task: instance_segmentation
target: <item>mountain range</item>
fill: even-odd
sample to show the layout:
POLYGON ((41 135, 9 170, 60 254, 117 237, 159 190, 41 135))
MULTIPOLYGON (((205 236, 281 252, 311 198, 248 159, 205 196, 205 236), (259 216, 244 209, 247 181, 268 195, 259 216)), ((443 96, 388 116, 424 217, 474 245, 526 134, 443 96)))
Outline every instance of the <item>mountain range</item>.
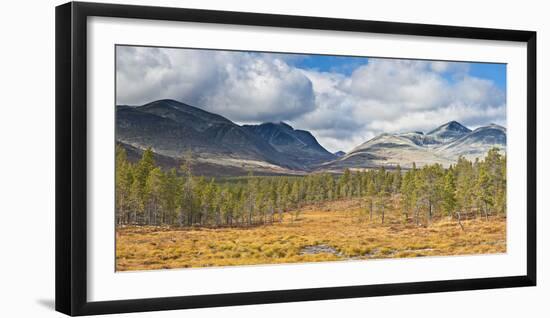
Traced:
POLYGON ((492 146, 506 151, 506 128, 493 124, 472 130, 455 121, 447 123, 427 133, 417 132, 382 134, 365 142, 346 153, 340 151, 333 154, 326 150, 310 132, 294 128, 284 122, 264 123, 257 125, 239 125, 222 116, 173 100, 157 100, 141 106, 130 106, 120 105, 116 107, 116 141, 127 150, 130 160, 137 160, 143 150, 150 147, 153 151, 159 164, 166 167, 173 167, 179 165, 179 159, 191 152, 195 174, 209 175, 243 175, 252 170, 257 174, 302 174, 314 171, 327 171, 338 172, 346 168, 357 168, 392 167, 399 165, 404 168, 409 168, 414 161, 419 167, 426 164, 439 163, 446 166, 455 162, 461 155, 471 159, 483 156, 492 146))
POLYGON ((234 171, 230 174, 241 174, 251 170, 268 173, 302 173, 321 163, 333 160, 337 157, 323 148, 308 131, 296 130, 286 123, 267 123, 259 125, 239 125, 223 117, 186 104, 171 100, 159 100, 140 106, 116 106, 116 140, 129 151, 139 151, 150 147, 158 155, 174 159, 183 157, 189 151, 196 165, 209 167, 206 169, 200 169, 200 173, 208 174, 229 169, 234 171))
POLYGON ((412 168, 413 161, 418 166, 437 163, 447 166, 456 162, 461 155, 470 160, 483 157, 491 148, 496 147, 504 151, 506 150, 506 128, 495 124, 477 128, 473 131, 455 121, 451 121, 425 134, 421 132, 413 132, 390 134, 381 134, 356 147, 345 155, 333 161, 323 164, 319 169, 326 170, 340 170, 346 168, 366 168, 383 167, 390 168, 399 165, 404 168, 412 168))

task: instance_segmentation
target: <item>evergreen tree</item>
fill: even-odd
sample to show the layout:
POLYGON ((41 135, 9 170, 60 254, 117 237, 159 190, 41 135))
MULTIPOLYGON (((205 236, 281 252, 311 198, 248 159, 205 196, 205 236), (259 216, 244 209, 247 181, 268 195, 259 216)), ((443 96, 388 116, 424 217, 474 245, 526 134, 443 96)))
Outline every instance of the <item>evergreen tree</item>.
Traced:
POLYGON ((487 170, 487 165, 482 163, 479 167, 478 177, 477 178, 477 182, 475 186, 475 190, 476 196, 482 207, 480 207, 484 214, 486 221, 488 218, 488 212, 489 208, 493 203, 493 185, 491 179, 487 170))
POLYGON ((401 192, 401 202, 402 212, 404 216, 405 221, 407 221, 410 212, 413 208, 415 204, 414 200, 415 188, 414 171, 413 170, 406 172, 402 180, 400 192, 401 192))
POLYGON ((445 175, 444 183, 442 191, 443 209, 447 216, 452 216, 456 207, 457 203, 455 193, 456 189, 455 182, 455 178, 451 169, 445 175))
POLYGON ((153 153, 150 147, 144 151, 140 160, 137 164, 135 169, 133 189, 134 193, 134 200, 137 201, 136 207, 137 221, 139 223, 145 222, 146 214, 145 216, 146 211, 145 210, 147 206, 146 189, 146 183, 150 173, 155 167, 155 163, 153 153))
POLYGON ((383 189, 378 193, 377 202, 377 206, 379 213, 380 211, 381 219, 381 223, 384 224, 385 218, 385 212, 389 205, 390 199, 390 195, 386 190, 385 188, 381 188, 383 189))
POLYGON ((460 157, 457 163, 455 168, 456 178, 456 189, 457 207, 459 210, 459 217, 461 212, 464 213, 468 213, 471 208, 473 201, 473 192, 474 188, 473 175, 473 167, 471 162, 467 160, 463 157, 460 157))
POLYGON ((441 197, 442 181, 443 171, 442 167, 438 163, 433 165, 426 165, 422 170, 422 174, 423 181, 421 190, 425 201, 427 206, 427 210, 428 222, 432 222, 431 221, 434 215, 436 209, 440 202, 441 197))
POLYGON ((180 225, 185 223, 188 225, 192 225, 193 219, 193 212, 196 208, 194 194, 195 190, 194 189, 193 178, 191 166, 192 155, 190 151, 187 151, 182 161, 180 167, 180 173, 182 176, 181 182, 182 186, 179 205, 180 209, 179 215, 179 219, 180 225))
POLYGON ((413 163, 413 171, 412 169, 413 177, 413 182, 414 184, 412 188, 413 190, 412 196, 412 200, 414 212, 414 217, 416 225, 419 225, 420 221, 420 211, 422 207, 426 205, 426 194, 423 192, 426 186, 424 177, 420 170, 417 169, 415 163, 413 163))
POLYGON ((247 225, 272 223, 277 213, 281 222, 284 212, 290 212, 293 221, 298 219, 304 204, 314 204, 341 199, 359 198, 366 203, 360 214, 361 221, 368 212, 371 221, 375 210, 384 224, 387 211, 397 198, 406 223, 412 212, 416 225, 420 222, 420 213, 425 211, 428 223, 443 213, 448 216, 456 215, 460 223, 461 213, 467 215, 477 211, 488 219, 489 215, 506 213, 506 157, 497 149, 492 149, 483 160, 470 161, 461 156, 456 164, 446 169, 439 164, 427 165, 418 170, 413 162, 412 168, 403 174, 399 165, 392 171, 387 171, 383 168, 351 172, 346 168, 341 175, 336 177, 327 173, 313 173, 306 176, 276 176, 256 177, 250 173, 248 177, 226 181, 197 177, 192 174, 192 160, 190 151, 186 153, 178 170, 172 169, 165 171, 155 164, 152 149, 146 149, 137 163, 130 163, 123 147, 116 145, 116 172, 115 179, 116 195, 115 208, 117 224, 221 226, 247 225))
POLYGON ((369 182, 368 186, 367 187, 367 200, 369 208, 369 220, 372 221, 373 214, 374 210, 374 201, 376 197, 377 193, 374 183, 375 182, 369 182))
POLYGON ((401 190, 402 180, 403 179, 402 175, 401 166, 399 165, 397 165, 396 169, 393 174, 393 180, 392 191, 393 193, 397 193, 401 190))
POLYGON ((496 192, 495 203, 495 211, 498 215, 498 213, 506 214, 506 200, 507 202, 506 185, 507 180, 506 173, 506 156, 502 156, 500 162, 499 168, 497 172, 499 175, 499 181, 496 192))
POLYGON ((162 184, 162 191, 161 196, 163 212, 163 219, 164 223, 172 225, 177 218, 177 212, 179 205, 181 195, 181 191, 182 187, 181 182, 177 175, 176 169, 172 168, 164 176, 162 184))
POLYGON ((350 169, 346 168, 343 174, 340 178, 339 183, 339 188, 340 196, 345 198, 349 198, 351 191, 350 187, 351 181, 351 173, 350 169))
POLYGON ((131 194, 131 189, 134 178, 133 166, 128 161, 126 151, 121 145, 116 145, 116 152, 115 175, 115 191, 116 195, 115 199, 116 213, 116 218, 117 224, 126 224, 130 223, 130 212, 133 208, 131 194))
POLYGON ((165 209, 163 209, 161 205, 163 193, 163 185, 165 176, 160 168, 156 167, 157 168, 153 168, 147 176, 143 193, 144 197, 144 205, 145 209, 144 222, 147 224, 161 224, 165 223, 164 212, 165 214, 165 209))
POLYGON ((294 181, 292 187, 291 191, 290 196, 294 210, 293 220, 297 220, 298 219, 301 206, 300 205, 301 200, 300 193, 300 186, 298 181, 294 181))

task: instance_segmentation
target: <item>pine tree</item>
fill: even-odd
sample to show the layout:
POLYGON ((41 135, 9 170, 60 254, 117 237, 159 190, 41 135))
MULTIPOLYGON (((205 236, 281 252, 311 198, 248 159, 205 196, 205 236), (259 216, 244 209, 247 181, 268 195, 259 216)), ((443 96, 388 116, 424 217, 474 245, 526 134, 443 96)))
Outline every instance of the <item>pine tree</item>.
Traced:
POLYGON ((260 219, 259 223, 264 224, 266 223, 266 218, 267 198, 267 192, 263 189, 265 189, 265 183, 268 182, 264 179, 263 179, 258 182, 258 189, 256 195, 256 201, 255 205, 256 207, 257 215, 256 217, 260 219))
POLYGON ((489 181, 493 197, 493 201, 490 205, 490 209, 497 213, 500 211, 504 212, 505 208, 506 177, 505 170, 506 159, 500 152, 499 148, 493 147, 495 148, 490 149, 485 158, 484 163, 486 167, 488 175, 490 180, 489 181))
POLYGON ((475 187, 476 194, 477 198, 481 204, 481 208, 484 214, 486 220, 488 220, 488 212, 489 206, 493 205, 493 192, 491 180, 489 174, 487 170, 487 164, 480 164, 479 169, 477 180, 475 187))
POLYGON ((192 225, 193 219, 193 210, 197 208, 194 203, 195 202, 194 193, 194 188, 192 170, 191 166, 192 158, 192 153, 188 150, 181 162, 179 169, 180 173, 182 176, 182 186, 179 205, 180 209, 179 215, 179 219, 180 225, 185 223, 188 225, 192 225))
POLYGON ((343 174, 340 178, 339 183, 339 190, 340 196, 345 198, 349 198, 350 194, 351 173, 350 169, 346 168, 343 174))
POLYGON ((455 184, 455 178, 451 169, 445 175, 444 183, 442 193, 443 209, 447 216, 452 216, 456 207, 457 202, 455 194, 456 189, 455 184))
POLYGON ((164 213, 165 211, 161 205, 163 193, 163 185, 165 176, 160 168, 156 167, 157 168, 153 168, 147 176, 144 189, 144 195, 145 217, 144 222, 147 224, 161 224, 165 223, 164 213))
POLYGON ((423 193, 425 186, 425 180, 422 175, 421 171, 416 168, 416 165, 413 161, 413 167, 412 171, 413 177, 413 185, 412 187, 413 191, 411 195, 412 204, 413 204, 415 224, 418 225, 420 224, 420 210, 425 203, 425 194, 423 193))
POLYGON ((387 192, 388 188, 387 187, 386 175, 386 171, 384 167, 382 166, 377 170, 375 180, 374 178, 376 192, 378 193, 382 191, 383 190, 387 192))
POLYGON ((414 201, 413 203, 415 188, 414 190, 415 183, 413 170, 406 172, 401 184, 401 190, 400 188, 401 196, 401 202, 402 212, 404 216, 405 221, 407 222, 410 211, 414 208, 414 201))
POLYGON ((254 177, 252 172, 249 172, 247 180, 247 192, 248 196, 247 201, 248 223, 248 225, 254 224, 253 223, 253 219, 256 208, 257 185, 258 185, 257 179, 254 177))
POLYGON ((377 193, 376 190, 374 183, 375 182, 369 182, 367 189, 367 198, 369 209, 369 220, 372 221, 373 214, 374 210, 374 201, 377 193))
POLYGON ((401 187, 403 179, 402 175, 401 166, 399 165, 397 165, 396 169, 393 174, 393 182, 392 189, 393 193, 398 193, 401 189, 401 187))
POLYGON ((133 165, 130 164, 127 159, 127 155, 125 149, 120 145, 116 145, 115 182, 116 217, 117 224, 128 224, 130 221, 130 211, 132 210, 131 189, 134 177, 133 174, 133 165))
POLYGON ((460 217, 461 212, 466 213, 471 209, 473 198, 473 190, 474 186, 473 179, 473 170, 472 163, 461 156, 458 161, 455 167, 456 179, 456 191, 457 205, 459 216, 460 217))
POLYGON ((162 187, 162 207, 164 211, 164 222, 171 225, 174 224, 177 217, 177 211, 179 207, 182 186, 180 178, 177 175, 176 168, 171 169, 164 175, 162 187))
POLYGON ((148 177, 151 172, 155 167, 155 163, 153 153, 150 147, 143 152, 143 153, 141 158, 137 164, 135 168, 134 181, 132 186, 133 190, 134 199, 136 202, 136 221, 141 224, 146 221, 145 209, 147 204, 146 199, 146 182, 148 177))
POLYGON ((300 189, 299 182, 294 180, 291 191, 290 196, 294 209, 294 213, 293 220, 297 220, 299 216, 301 206, 300 205, 301 198, 300 197, 300 189))
POLYGON ((380 192, 378 193, 377 198, 377 207, 380 212, 381 216, 381 223, 384 224, 385 220, 385 212, 388 207, 390 194, 387 192, 385 188, 382 188, 380 192))
POLYGON ((506 156, 502 156, 500 162, 498 173, 500 177, 499 176, 499 181, 497 189, 497 192, 495 200, 495 209, 497 214, 500 213, 506 214, 506 205, 507 201, 506 186, 507 179, 506 174, 506 156))

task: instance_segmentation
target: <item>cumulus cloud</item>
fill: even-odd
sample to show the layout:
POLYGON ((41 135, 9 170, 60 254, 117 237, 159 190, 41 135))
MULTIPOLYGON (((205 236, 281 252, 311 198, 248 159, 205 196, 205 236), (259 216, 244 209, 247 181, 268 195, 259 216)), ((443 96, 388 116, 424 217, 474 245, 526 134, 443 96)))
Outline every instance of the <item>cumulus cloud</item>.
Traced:
POLYGON ((505 94, 492 81, 468 76, 467 63, 435 62, 412 60, 380 59, 369 59, 368 64, 359 67, 348 77, 327 72, 303 71, 313 83, 317 106, 314 111, 306 114, 294 121, 296 126, 309 127, 319 138, 327 148, 348 150, 381 133, 387 132, 428 131, 445 122, 456 120, 472 128, 491 123, 506 124, 506 105, 505 94))
POLYGON ((347 151, 382 132, 427 131, 450 120, 456 120, 471 128, 491 123, 506 124, 506 93, 491 80, 474 77, 469 74, 470 63, 390 59, 368 59, 368 63, 358 65, 347 75, 336 72, 300 68, 295 62, 300 60, 300 55, 128 47, 117 47, 117 104, 140 105, 153 100, 171 98, 220 114, 238 123, 257 123, 269 121, 287 121, 296 128, 310 130, 324 147, 332 151, 342 150, 347 151))
POLYGON ((236 122, 254 122, 291 120, 316 108, 311 81, 299 70, 290 66, 282 59, 262 54, 219 51, 167 49, 117 46, 117 104, 138 105, 155 100, 168 98, 177 100, 221 114, 236 122))

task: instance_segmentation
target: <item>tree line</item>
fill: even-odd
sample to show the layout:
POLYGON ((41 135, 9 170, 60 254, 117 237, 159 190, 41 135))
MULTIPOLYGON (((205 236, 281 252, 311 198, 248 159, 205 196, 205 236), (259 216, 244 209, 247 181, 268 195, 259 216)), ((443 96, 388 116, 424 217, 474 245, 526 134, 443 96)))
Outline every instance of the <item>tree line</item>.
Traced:
POLYGON ((398 166, 390 171, 383 168, 352 171, 348 168, 340 175, 317 173, 304 176, 253 176, 251 172, 248 177, 225 180, 208 179, 203 176, 193 176, 190 152, 182 158, 180 167, 164 171, 156 164, 152 150, 148 149, 143 152, 141 159, 134 163, 130 162, 123 147, 118 144, 116 151, 116 223, 121 225, 234 226, 249 226, 282 221, 284 213, 290 213, 292 220, 299 218, 300 208, 305 205, 344 199, 360 199, 363 206, 358 220, 375 218, 384 224, 387 209, 400 209, 404 220, 420 224, 424 220, 429 224, 434 217, 448 216, 460 219, 466 217, 485 217, 506 213, 506 157, 496 149, 491 149, 483 160, 470 161, 461 156, 455 165, 445 168, 438 164, 428 165, 418 169, 414 166, 405 172, 398 166))

